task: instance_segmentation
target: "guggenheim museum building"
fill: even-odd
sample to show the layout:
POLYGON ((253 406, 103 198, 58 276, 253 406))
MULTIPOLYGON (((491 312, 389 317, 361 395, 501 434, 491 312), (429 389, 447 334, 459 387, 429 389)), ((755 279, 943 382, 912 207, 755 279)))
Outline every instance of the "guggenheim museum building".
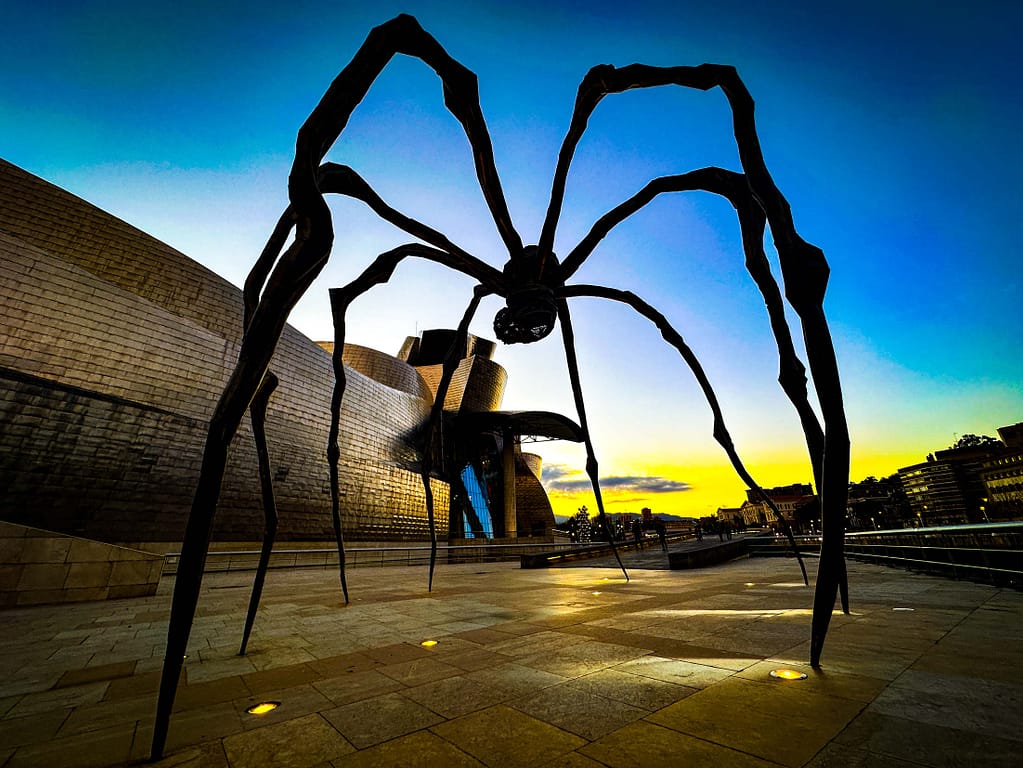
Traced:
MULTIPOLYGON (((22 169, 0 159, 0 521, 105 542, 180 542, 198 475, 208 421, 238 355, 243 307, 241 290, 164 243, 22 169)), ((578 426, 556 413, 501 411, 507 372, 493 360, 494 343, 470 335, 444 405, 440 454, 431 461, 438 536, 442 539, 548 536, 555 520, 540 479, 541 459, 520 449, 524 436, 579 440, 578 426)), ((351 344, 343 350, 348 379, 342 413, 340 496, 345 538, 352 541, 422 540, 428 537, 419 437, 432 406, 443 360, 455 339, 454 331, 439 329, 408 338, 395 355, 351 344)), ((317 343, 288 326, 271 365, 281 382, 268 407, 267 432, 280 520, 278 540, 312 541, 333 539, 326 448, 333 377, 330 345, 317 343)), ((257 458, 250 427, 245 425, 233 443, 213 539, 240 542, 261 540, 263 525, 257 458)))

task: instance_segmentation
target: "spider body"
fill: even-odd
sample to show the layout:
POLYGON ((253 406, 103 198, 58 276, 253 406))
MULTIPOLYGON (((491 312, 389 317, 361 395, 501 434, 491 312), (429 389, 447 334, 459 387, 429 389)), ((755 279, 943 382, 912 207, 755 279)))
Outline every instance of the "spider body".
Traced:
POLYGON ((495 316, 493 327, 498 340, 507 344, 529 344, 547 337, 555 327, 558 313, 556 297, 564 286, 558 260, 554 254, 547 254, 545 259, 537 246, 526 246, 516 258, 511 258, 504 266, 502 273, 505 280, 506 304, 495 316))
POLYGON ((755 126, 751 96, 733 67, 711 64, 692 67, 596 66, 583 78, 553 177, 550 202, 537 245, 524 247, 508 212, 480 104, 475 75, 454 59, 410 16, 402 15, 372 30, 349 64, 338 75, 300 129, 288 185, 290 202, 246 280, 244 330, 238 361, 211 418, 199 476, 178 564, 153 736, 152 758, 162 757, 181 668, 197 603, 230 443, 247 411, 253 421, 267 527, 240 652, 244 651, 277 527, 271 471, 263 428, 265 408, 276 382, 269 364, 290 312, 329 259, 334 229, 325 194, 340 194, 362 201, 379 216, 416 239, 377 256, 354 281, 329 291, 335 330, 333 361, 335 384, 327 449, 333 523, 338 544, 341 586, 347 599, 338 479, 340 416, 347 375, 342 361, 348 306, 376 285, 387 282, 404 258, 422 258, 469 276, 477 282, 446 361, 425 432, 420 468, 431 531, 431 585, 436 551, 431 483, 433 437, 469 326, 484 295, 499 295, 506 300, 494 319, 494 334, 505 344, 529 344, 548 337, 559 324, 598 514, 604 519, 597 460, 589 434, 568 299, 592 296, 625 304, 650 321, 679 354, 697 380, 715 419, 713 433, 738 475, 766 502, 787 530, 787 524, 739 459, 711 384, 692 350, 666 317, 633 293, 607 286, 571 284, 567 282, 610 230, 661 194, 701 191, 724 197, 737 211, 748 272, 762 294, 779 354, 779 383, 799 416, 822 508, 822 537, 811 629, 810 664, 817 667, 838 592, 848 612, 843 541, 849 462, 849 439, 833 344, 822 306, 829 271, 823 252, 797 235, 788 203, 767 171, 755 126), (445 105, 462 126, 469 141, 480 188, 510 258, 500 271, 470 254, 441 233, 389 207, 353 169, 323 160, 383 67, 398 53, 419 58, 443 81, 445 105), (741 172, 709 167, 655 179, 599 219, 562 262, 552 253, 571 158, 593 110, 605 96, 631 89, 665 86, 722 91, 731 107, 741 172), (819 412, 809 405, 806 368, 796 354, 785 312, 786 299, 799 319, 819 412), (784 298, 763 249, 766 227, 771 229, 784 283, 784 298))

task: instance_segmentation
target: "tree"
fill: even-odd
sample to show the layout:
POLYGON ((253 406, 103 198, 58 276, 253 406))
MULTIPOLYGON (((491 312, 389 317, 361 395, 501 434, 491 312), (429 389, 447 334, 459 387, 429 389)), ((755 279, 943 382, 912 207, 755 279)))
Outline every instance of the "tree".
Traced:
POLYGON ((962 448, 987 447, 994 447, 1003 445, 999 439, 985 435, 977 435, 970 433, 961 436, 951 448, 955 449, 962 448))

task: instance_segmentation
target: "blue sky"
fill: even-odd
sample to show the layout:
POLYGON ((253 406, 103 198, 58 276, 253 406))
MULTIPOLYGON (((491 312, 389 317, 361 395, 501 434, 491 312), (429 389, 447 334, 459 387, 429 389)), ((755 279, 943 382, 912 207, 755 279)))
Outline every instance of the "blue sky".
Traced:
MULTIPOLYGON (((402 11, 414 14, 451 54, 479 75, 481 100, 512 215, 525 242, 535 242, 547 203, 553 169, 579 81, 593 64, 734 64, 753 93, 766 162, 790 202, 800 234, 823 249, 833 269, 826 306, 839 356, 853 441, 853 478, 892 472, 967 432, 986 433, 1023 418, 1023 292, 1020 269, 1023 151, 1015 135, 1023 121, 1019 5, 1007 2, 935 3, 913 2, 515 3, 268 2, 30 3, 5 3, 6 44, 0 52, 1 156, 130 221, 240 284, 286 201, 286 178, 297 128, 372 27, 402 11)), ((744 271, 733 212, 706 194, 661 199, 613 231, 576 277, 630 289, 660 308, 688 338, 717 386, 733 436, 755 477, 766 485, 810 481, 795 417, 775 384, 777 362, 761 302, 744 271)), ((572 303, 591 425, 613 512, 651 505, 655 511, 701 514, 742 501, 742 490, 710 436, 710 414, 675 353, 642 321, 593 299, 572 303)), ((438 80, 420 63, 401 58, 386 68, 328 157, 355 167, 389 203, 445 232, 451 239, 497 267, 507 259, 476 184, 465 136, 443 107, 438 80)), ((708 165, 739 167, 722 94, 658 89, 607 97, 596 111, 573 165, 555 250, 565 255, 595 219, 654 177, 708 165)), ((353 306, 350 340, 394 352, 408 333, 457 323, 471 291, 470 281, 424 264, 408 265, 389 285, 353 306)), ((349 201, 333 204, 338 233, 332 262, 293 315, 293 323, 313 338, 331 337, 325 289, 351 279, 380 252, 408 239, 349 201)), ((538 345, 500 349, 496 357, 511 373, 505 406, 574 412, 558 333, 538 345)), ((573 445, 542 446, 553 480, 565 480, 562 508, 587 501, 573 481, 583 458, 573 445)), ((490 338, 496 303, 486 303, 472 330, 490 338)))

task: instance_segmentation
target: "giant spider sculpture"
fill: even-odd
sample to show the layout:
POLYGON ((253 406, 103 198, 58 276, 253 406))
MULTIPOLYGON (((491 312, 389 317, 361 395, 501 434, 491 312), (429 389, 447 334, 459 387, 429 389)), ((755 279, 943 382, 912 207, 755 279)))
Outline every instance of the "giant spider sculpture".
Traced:
MULTIPOLYGON (((568 299, 581 296, 600 297, 626 304, 651 321, 691 368, 714 414, 714 434, 740 477, 780 515, 743 465, 733 445, 714 392, 696 356, 663 315, 633 293, 605 286, 567 284, 601 239, 618 224, 662 193, 701 190, 724 196, 737 211, 748 270, 764 298, 779 353, 779 381, 800 419, 822 506, 822 542, 812 617, 810 663, 817 667, 838 591, 848 611, 843 540, 849 461, 849 440, 833 343, 822 307, 829 271, 823 253, 797 235, 787 201, 776 186, 764 162, 755 127, 752 99, 733 67, 708 64, 694 67, 596 66, 583 79, 554 174, 550 204, 536 245, 525 246, 511 221, 495 165, 490 138, 481 112, 475 75, 455 60, 411 17, 404 14, 372 30, 352 61, 341 71, 299 131, 288 185, 290 202, 245 283, 245 328, 238 360, 212 416, 177 572, 152 744, 152 759, 162 757, 180 671, 194 617, 230 443, 249 409, 256 441, 267 524, 264 545, 245 630, 248 639, 277 522, 263 424, 266 405, 277 383, 269 364, 290 312, 330 258, 334 224, 324 196, 332 192, 360 200, 381 217, 419 240, 379 255, 355 281, 329 293, 335 326, 334 370, 336 378, 327 451, 332 487, 332 513, 338 544, 342 587, 347 597, 338 493, 340 407, 346 382, 342 359, 346 312, 351 302, 374 285, 386 282, 402 259, 418 256, 471 276, 477 284, 457 331, 462 341, 483 296, 497 295, 506 301, 493 322, 497 338, 506 343, 531 343, 547 337, 560 321, 574 398, 587 456, 586 466, 602 519, 603 507, 581 389, 568 299), (378 75, 397 52, 421 59, 441 77, 446 106, 461 124, 471 145, 478 181, 510 258, 500 271, 463 250, 439 232, 392 209, 350 168, 322 161, 378 75), (576 247, 560 262, 552 250, 571 160, 591 113, 604 96, 632 89, 669 85, 705 90, 721 88, 730 104, 742 173, 711 167, 656 179, 602 217, 576 247), (798 316, 823 426, 808 401, 806 371, 796 354, 784 312, 784 302, 762 247, 767 225, 774 238, 787 301, 798 316)), ((431 443, 458 355, 449 354, 422 445, 422 475, 432 530, 431 443)))

